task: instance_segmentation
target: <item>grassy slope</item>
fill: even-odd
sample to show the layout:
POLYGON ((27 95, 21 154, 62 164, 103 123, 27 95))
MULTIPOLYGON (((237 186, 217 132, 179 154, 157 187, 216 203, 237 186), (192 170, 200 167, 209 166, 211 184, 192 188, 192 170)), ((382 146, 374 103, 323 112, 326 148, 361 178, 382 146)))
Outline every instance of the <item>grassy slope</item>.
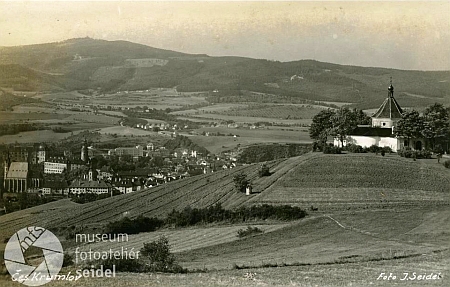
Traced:
POLYGON ((401 205, 405 206, 419 204, 422 200, 426 203, 435 202, 448 202, 450 179, 450 172, 439 165, 433 160, 424 160, 414 161, 398 157, 394 154, 383 157, 372 154, 352 154, 348 155, 329 155, 312 158, 304 163, 291 170, 283 176, 272 186, 260 194, 251 199, 251 203, 293 203, 306 207, 313 205, 322 209, 360 208, 379 207, 394 205, 401 205))
MULTIPOLYGON (((358 263, 303 266, 276 268, 266 268, 235 270, 227 270, 202 273, 180 274, 150 274, 120 273, 114 278, 84 278, 72 284, 64 281, 53 281, 45 285, 48 286, 150 286, 193 286, 197 287, 230 286, 300 286, 305 287, 318 286, 322 287, 339 286, 428 286, 441 287, 448 286, 450 282, 448 275, 450 263, 450 251, 421 257, 416 257, 387 261, 375 261, 362 264, 358 263), (416 281, 388 281, 376 280, 381 272, 391 272, 398 276, 403 276, 403 272, 414 272, 441 273, 444 277, 432 282, 416 281), (249 273, 253 274, 253 278, 248 278, 249 273)), ((5 281, 1 282, 3 286, 24 286, 15 282, 5 281)), ((70 269, 66 269, 63 274, 67 274, 70 269)))
POLYGON ((121 217, 125 211, 132 216, 144 215, 151 216, 163 216, 173 209, 182 209, 187 206, 196 207, 206 207, 219 202, 226 208, 232 208, 245 204, 272 203, 287 203, 299 205, 306 208, 321 201, 320 211, 335 210, 334 203, 338 203, 339 210, 362 206, 377 208, 401 206, 405 201, 410 205, 420 205, 422 201, 442 204, 448 202, 448 189, 450 178, 449 171, 439 165, 420 160, 415 162, 392 155, 384 157, 372 155, 346 155, 336 156, 311 153, 305 155, 269 164, 273 173, 270 177, 258 178, 258 164, 251 165, 177 181, 162 186, 99 201, 67 209, 63 212, 56 210, 43 212, 47 208, 43 206, 3 216, 0 223, 2 233, 12 232, 6 228, 10 222, 14 222, 24 214, 34 213, 31 222, 44 224, 48 227, 87 224, 99 225, 121 217), (399 179, 404 179, 400 183, 395 180, 377 184, 374 180, 379 176, 369 172, 362 173, 353 180, 348 175, 343 178, 344 165, 349 173, 373 169, 382 172, 397 169, 399 179), (255 194, 249 197, 234 191, 233 175, 244 172, 253 183, 255 194), (378 189, 382 190, 385 196, 383 201, 379 202, 381 194, 378 189), (299 180, 311 181, 303 187, 299 180), (356 167, 350 168, 350 163, 354 163, 356 167), (407 184, 406 188, 402 188, 401 184, 407 184), (322 176, 326 169, 327 177, 322 176), (313 199, 309 196, 314 192, 313 199), (335 186, 336 181, 341 186, 335 186), (335 167, 327 170, 328 166, 335 167), (371 186, 365 186, 372 182, 371 186))
MULTIPOLYGON (((431 239, 425 229, 414 237, 406 233, 420 225, 423 220, 423 213, 429 214, 430 210, 421 210, 413 209, 408 212, 385 211, 384 213, 389 216, 389 220, 382 219, 378 221, 372 212, 367 212, 351 215, 332 215, 332 219, 326 216, 311 217, 283 229, 260 235, 233 243, 226 243, 188 251, 178 254, 178 258, 183 265, 192 268, 215 268, 222 269, 231 268, 234 264, 247 267, 261 267, 268 264, 278 266, 293 265, 354 262, 362 262, 423 254, 428 254, 432 252, 449 248, 448 240, 450 236, 448 231, 449 223, 441 225, 432 221, 425 221, 433 228, 438 228, 442 233, 439 240, 431 239), (385 224, 381 233, 375 232, 380 223, 385 224), (363 229, 355 228, 364 222, 363 229), (217 254, 222 254, 218 258, 217 254)), ((433 211, 448 219, 448 211, 442 210, 433 211)))
MULTIPOLYGON (((138 247, 161 233, 172 237, 174 250, 180 263, 189 268, 227 269, 199 275, 161 275, 157 282, 169 285, 214 286, 225 284, 263 283, 273 286, 308 283, 335 286, 344 282, 365 285, 383 286, 383 282, 375 281, 380 272, 397 272, 399 277, 404 272, 437 272, 448 273, 448 254, 450 238, 450 218, 448 190, 449 171, 432 161, 420 160, 416 162, 392 156, 383 157, 372 155, 339 155, 308 154, 303 156, 272 164, 272 177, 256 178, 257 166, 247 166, 231 171, 202 176, 172 183, 162 187, 80 206, 64 201, 22 211, 1 217, 0 224, 2 238, 19 226, 25 226, 33 223, 48 227, 104 223, 114 218, 123 216, 123 211, 130 211, 130 215, 162 215, 174 208, 182 208, 187 205, 202 207, 220 201, 226 207, 231 208, 239 205, 269 202, 271 197, 282 198, 281 202, 308 206, 312 201, 314 205, 324 197, 327 202, 305 219, 283 226, 269 225, 266 233, 237 241, 233 235, 237 227, 201 227, 134 235, 129 247, 138 247), (232 174, 244 170, 254 181, 255 190, 260 192, 251 197, 242 196, 232 191, 232 174), (371 193, 373 179, 393 172, 401 181, 385 181, 379 187, 387 198, 378 204, 379 191, 371 193), (257 272, 259 281, 243 281, 242 277, 248 271, 257 272), (343 172, 351 174, 361 173, 364 177, 343 177, 343 172), (302 199, 312 192, 317 201, 302 199), (235 263, 246 270, 230 270, 235 263), (260 268, 265 266, 292 266, 281 268, 260 268), (374 170, 377 174, 365 172, 361 170, 374 170), (278 193, 287 188, 288 194, 278 193), (401 187, 409 181, 412 185, 401 187), (323 180, 323 174, 327 174, 327 180, 323 180), (339 203, 337 209, 332 202, 339 203), (329 275, 324 278, 323 271, 329 275), (359 184, 364 192, 360 193, 359 184), (322 174, 322 180, 316 180, 322 174)), ((120 274, 117 283, 153 286, 157 283, 151 275, 136 276, 131 274, 120 274)), ((83 285, 113 284, 106 279, 83 281, 83 285)), ((446 286, 443 280, 433 283, 434 286, 446 286)), ((108 246, 94 246, 100 250, 108 246)), ((61 286, 56 282, 51 282, 55 286, 61 286)), ((405 283, 398 281, 391 284, 405 283)))

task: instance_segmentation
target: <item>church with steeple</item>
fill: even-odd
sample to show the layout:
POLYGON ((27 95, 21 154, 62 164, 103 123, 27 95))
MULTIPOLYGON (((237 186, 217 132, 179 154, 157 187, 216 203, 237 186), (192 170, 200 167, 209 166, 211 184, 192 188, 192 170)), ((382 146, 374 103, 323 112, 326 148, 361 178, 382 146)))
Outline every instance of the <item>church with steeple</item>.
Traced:
MULTIPOLYGON (((402 117, 404 112, 394 97, 394 89, 391 78, 390 84, 388 88, 388 95, 376 112, 371 116, 372 124, 370 125, 359 125, 351 134, 347 136, 344 142, 344 146, 348 144, 352 144, 359 145, 363 147, 369 147, 373 145, 381 147, 390 147, 395 152, 403 148, 408 147, 417 150, 421 150, 424 146, 423 139, 405 139, 396 137, 394 133, 394 129, 397 123, 402 117)), ((339 140, 335 139, 334 142, 334 146, 340 146, 341 144, 339 140)))
POLYGON ((388 95, 380 107, 372 116, 372 127, 388 128, 392 129, 395 125, 397 121, 401 119, 403 114, 403 111, 394 97, 394 88, 392 84, 392 79, 388 88, 388 95))

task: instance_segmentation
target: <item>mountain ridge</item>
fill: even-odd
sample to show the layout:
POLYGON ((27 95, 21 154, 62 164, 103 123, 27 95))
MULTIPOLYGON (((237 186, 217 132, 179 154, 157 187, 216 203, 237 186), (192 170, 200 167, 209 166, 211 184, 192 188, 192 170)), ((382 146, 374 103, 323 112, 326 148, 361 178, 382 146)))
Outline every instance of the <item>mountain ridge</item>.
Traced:
POLYGON ((95 89, 102 93, 106 93, 124 90, 139 90, 153 88, 171 88, 176 87, 179 92, 218 91, 211 100, 215 102, 248 101, 247 92, 270 94, 289 99, 305 99, 319 101, 347 102, 361 108, 374 108, 374 104, 386 97, 386 90, 391 76, 394 80, 397 95, 403 106, 426 106, 435 102, 450 104, 450 71, 422 71, 334 64, 311 59, 286 62, 231 56, 214 57, 203 54, 189 54, 156 48, 121 40, 110 41, 87 38, 76 38, 58 42, 32 45, 8 47, 0 47, 0 75, 5 73, 7 65, 13 64, 22 66, 24 75, 9 76, 9 81, 0 81, 0 87, 12 89, 16 81, 34 91, 68 91, 84 89, 95 89), (41 79, 26 79, 31 72, 25 69, 30 69, 40 75, 41 79))

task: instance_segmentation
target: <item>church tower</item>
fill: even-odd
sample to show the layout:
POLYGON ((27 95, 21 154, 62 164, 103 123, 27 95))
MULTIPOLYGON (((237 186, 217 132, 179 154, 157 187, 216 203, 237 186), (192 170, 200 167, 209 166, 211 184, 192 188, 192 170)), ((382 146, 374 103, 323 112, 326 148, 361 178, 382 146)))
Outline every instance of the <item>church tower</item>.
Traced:
POLYGON ((3 190, 6 190, 7 188, 7 177, 9 169, 11 162, 9 151, 8 151, 6 160, 4 162, 4 169, 3 186, 3 190))
POLYGON ((83 162, 87 162, 88 160, 88 144, 86 139, 84 139, 84 141, 83 145, 81 149, 81 159, 83 162))
POLYGON ((40 163, 45 162, 46 158, 46 146, 43 144, 41 144, 38 149, 37 156, 37 163, 40 163))
POLYGON ((403 111, 397 102, 394 97, 394 88, 392 84, 392 77, 388 89, 388 96, 377 111, 372 116, 372 127, 387 128, 392 129, 395 125, 398 120, 402 118, 403 111))

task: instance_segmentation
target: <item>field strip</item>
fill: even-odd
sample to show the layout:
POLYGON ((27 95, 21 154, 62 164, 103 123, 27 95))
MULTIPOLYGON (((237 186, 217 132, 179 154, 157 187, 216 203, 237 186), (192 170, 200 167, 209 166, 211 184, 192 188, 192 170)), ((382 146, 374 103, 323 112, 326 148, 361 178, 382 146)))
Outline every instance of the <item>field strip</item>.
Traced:
POLYGON ((244 229, 248 226, 258 227, 263 230, 265 234, 281 229, 289 225, 289 223, 277 223, 275 224, 253 224, 241 225, 243 224, 229 226, 211 227, 184 228, 173 230, 169 229, 133 235, 129 235, 127 242, 106 242, 84 243, 77 246, 82 251, 87 251, 91 250, 96 251, 109 251, 110 248, 114 251, 124 248, 139 250, 146 243, 156 240, 161 236, 166 236, 169 240, 172 252, 182 252, 206 247, 234 241, 241 240, 237 235, 237 231, 240 229, 244 229))
POLYGON ((275 170, 271 176, 266 178, 268 182, 263 182, 261 192, 251 199, 250 202, 258 201, 261 196, 266 193, 271 191, 273 186, 278 182, 284 178, 287 174, 293 171, 295 167, 315 158, 320 155, 312 153, 309 153, 304 155, 293 158, 288 159, 283 162, 283 166, 281 168, 282 163, 278 164, 275 169, 275 170))

